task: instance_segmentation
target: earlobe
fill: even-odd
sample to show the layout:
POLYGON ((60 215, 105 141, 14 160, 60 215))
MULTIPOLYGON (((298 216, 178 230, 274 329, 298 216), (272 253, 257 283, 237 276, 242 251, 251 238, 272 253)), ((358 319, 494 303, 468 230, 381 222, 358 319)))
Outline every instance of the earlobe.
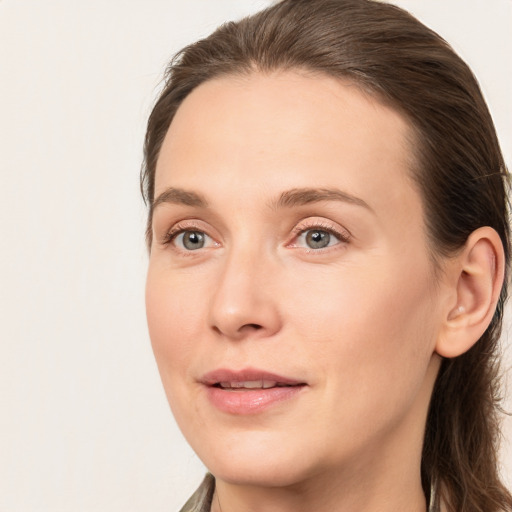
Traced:
POLYGON ((466 352, 479 340, 492 320, 503 283, 504 275, 504 254, 503 245, 499 236, 495 230, 489 227, 483 227, 476 230, 469 236, 464 248, 454 259, 448 271, 451 275, 455 300, 455 304, 450 304, 445 313, 443 324, 436 345, 436 352, 443 357, 450 358, 456 357, 466 352))

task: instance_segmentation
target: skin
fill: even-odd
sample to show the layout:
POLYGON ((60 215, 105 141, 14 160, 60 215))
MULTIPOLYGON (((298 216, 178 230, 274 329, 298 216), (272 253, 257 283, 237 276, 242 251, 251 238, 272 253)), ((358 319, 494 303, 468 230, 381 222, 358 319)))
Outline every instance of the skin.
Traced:
POLYGON ((146 299, 150 336, 163 384, 173 413, 187 440, 216 478, 216 495, 212 510, 225 512, 358 511, 425 511, 426 505, 420 482, 421 445, 427 410, 440 359, 434 351, 444 334, 447 305, 455 309, 457 280, 434 282, 421 200, 410 176, 411 162, 407 122, 397 113, 350 84, 322 76, 290 71, 211 80, 195 89, 181 104, 164 141, 156 170, 156 199, 172 187, 200 195, 208 204, 200 206, 173 193, 155 207, 146 299), (227 414, 212 405, 200 380, 205 373, 218 368, 242 369, 249 365, 308 383, 298 396, 251 416, 227 414), (304 204, 276 205, 276 199, 288 191, 303 188, 342 190, 360 201, 329 199, 304 204), (335 231, 326 248, 309 248, 306 235, 314 230, 335 231), (183 231, 205 233, 205 247, 189 251, 183 244, 183 231), (182 232, 170 240, 168 234, 172 229, 182 232))

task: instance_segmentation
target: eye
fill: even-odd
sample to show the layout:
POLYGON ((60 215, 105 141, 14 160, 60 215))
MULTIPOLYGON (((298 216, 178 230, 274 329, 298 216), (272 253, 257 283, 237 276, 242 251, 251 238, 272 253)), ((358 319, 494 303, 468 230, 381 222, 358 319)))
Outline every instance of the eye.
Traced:
POLYGON ((204 247, 208 237, 205 233, 198 231, 184 231, 179 233, 173 237, 173 242, 177 245, 182 249, 190 251, 200 249, 204 247))
POLYGON ((219 245, 207 234, 194 226, 186 226, 176 225, 170 232, 165 235, 164 245, 170 244, 175 246, 180 251, 189 252, 216 246, 219 245))
POLYGON ((318 229, 309 229, 304 231, 297 237, 297 241, 301 243, 298 245, 305 245, 311 249, 322 249, 330 246, 335 245, 341 241, 337 236, 330 232, 322 229, 318 229))
POLYGON ((293 242, 289 245, 292 247, 305 249, 306 251, 319 252, 325 249, 350 242, 351 236, 349 232, 344 229, 328 223, 324 220, 309 219, 306 223, 302 222, 293 229, 295 236, 293 242))

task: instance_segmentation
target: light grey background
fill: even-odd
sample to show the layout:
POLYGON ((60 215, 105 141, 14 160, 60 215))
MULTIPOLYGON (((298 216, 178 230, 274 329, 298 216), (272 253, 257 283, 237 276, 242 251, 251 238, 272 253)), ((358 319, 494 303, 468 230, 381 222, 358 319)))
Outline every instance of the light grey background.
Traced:
MULTIPOLYGON (((204 470, 179 433, 171 417, 157 373, 146 330, 143 298, 146 257, 143 239, 145 213, 137 188, 144 126, 166 62, 180 47, 212 31, 220 23, 269 5, 267 0, 4 0, 0 2, 0 500, 0 512, 93 512, 177 511, 200 480, 204 470)), ((512 162, 512 103, 509 92, 512 81, 512 0, 402 0, 395 2, 407 8, 447 38, 476 71, 493 114, 509 167, 512 162)), ((512 451, 508 442, 502 452, 507 482, 512 482, 512 451)), ((512 440, 512 420, 506 420, 506 438, 512 440)))

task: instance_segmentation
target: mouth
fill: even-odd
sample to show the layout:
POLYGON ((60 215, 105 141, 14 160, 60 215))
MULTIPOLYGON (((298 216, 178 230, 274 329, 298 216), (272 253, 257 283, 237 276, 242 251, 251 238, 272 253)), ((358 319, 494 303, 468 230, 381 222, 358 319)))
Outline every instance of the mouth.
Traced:
MULTIPOLYGON (((277 387, 290 387, 295 386, 290 384, 285 384, 280 382, 268 380, 254 380, 252 381, 236 381, 222 382, 216 383, 212 386, 226 390, 233 391, 241 391, 249 389, 251 390, 258 389, 269 389, 277 387)), ((299 385, 304 385, 302 384, 296 384, 299 385)))
POLYGON ((261 389, 268 389, 278 387, 304 386, 306 383, 296 379, 256 369, 248 368, 238 371, 223 369, 215 370, 204 375, 200 382, 206 385, 228 390, 261 389))
POLYGON ((211 403, 218 409, 229 414, 240 415, 261 413, 270 407, 289 400, 299 394, 303 389, 307 387, 307 383, 299 380, 255 369, 247 369, 239 371, 235 371, 224 369, 220 369, 206 374, 200 382, 206 386, 207 395, 211 403))

